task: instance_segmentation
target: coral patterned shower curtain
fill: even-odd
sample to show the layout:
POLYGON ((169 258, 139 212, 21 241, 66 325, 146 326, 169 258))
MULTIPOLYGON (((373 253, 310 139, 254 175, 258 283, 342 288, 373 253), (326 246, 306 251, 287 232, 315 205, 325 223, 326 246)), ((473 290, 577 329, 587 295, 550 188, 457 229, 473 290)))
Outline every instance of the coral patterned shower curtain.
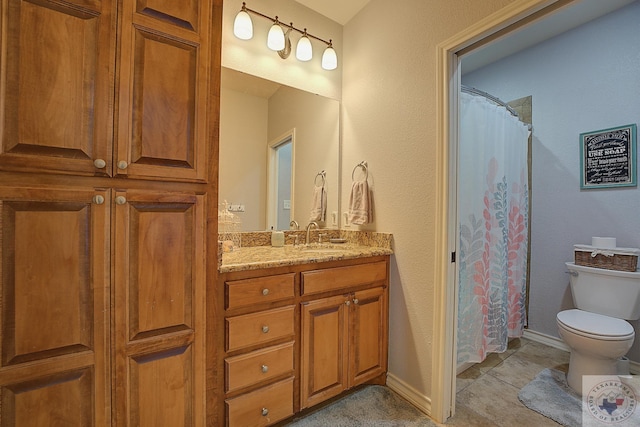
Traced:
POLYGON ((529 129, 506 109, 482 97, 462 92, 460 102, 460 116, 458 193, 459 242, 458 255, 458 365, 469 362, 481 362, 489 352, 502 352, 506 350, 508 338, 521 336, 526 322, 525 313, 526 276, 528 241, 528 187, 527 156, 529 129))

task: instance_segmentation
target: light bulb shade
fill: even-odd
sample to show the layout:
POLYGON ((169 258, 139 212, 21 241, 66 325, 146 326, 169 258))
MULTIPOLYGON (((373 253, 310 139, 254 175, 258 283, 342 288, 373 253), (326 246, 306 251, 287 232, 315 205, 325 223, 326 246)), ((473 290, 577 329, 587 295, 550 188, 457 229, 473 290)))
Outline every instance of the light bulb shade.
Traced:
POLYGON ((284 33, 281 27, 278 23, 274 23, 270 29, 267 38, 267 45, 271 50, 278 51, 285 49, 285 38, 284 33))
POLYGON ((246 11, 242 10, 236 15, 234 22, 234 35, 238 38, 244 40, 250 40, 253 36, 253 27, 251 17, 246 11))
POLYGON ((305 34, 299 40, 297 44, 296 53, 296 58, 301 61, 307 61, 311 60, 313 55, 312 52, 312 45, 309 39, 305 34))
POLYGON ((322 68, 326 70, 333 70, 337 68, 337 55, 335 51, 330 44, 325 50, 322 57, 322 68))

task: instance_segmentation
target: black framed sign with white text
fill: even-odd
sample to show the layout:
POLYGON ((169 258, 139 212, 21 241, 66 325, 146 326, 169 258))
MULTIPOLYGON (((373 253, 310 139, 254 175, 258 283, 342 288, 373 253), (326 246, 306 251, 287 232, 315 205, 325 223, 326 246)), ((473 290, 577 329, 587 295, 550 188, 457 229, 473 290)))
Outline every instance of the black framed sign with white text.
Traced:
POLYGON ((637 186, 636 141, 636 124, 623 126, 580 134, 581 174, 581 189, 637 186))

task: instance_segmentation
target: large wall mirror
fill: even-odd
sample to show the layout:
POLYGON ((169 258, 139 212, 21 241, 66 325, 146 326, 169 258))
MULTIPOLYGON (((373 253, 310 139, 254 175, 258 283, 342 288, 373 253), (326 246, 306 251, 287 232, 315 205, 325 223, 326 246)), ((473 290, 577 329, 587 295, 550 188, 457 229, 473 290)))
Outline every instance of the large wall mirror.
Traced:
POLYGON ((274 229, 289 229, 290 222, 294 220, 303 228, 309 223, 314 205, 314 197, 317 193, 316 187, 324 186, 326 197, 326 220, 318 222, 321 228, 337 228, 339 217, 338 170, 340 143, 339 138, 339 123, 340 107, 338 101, 317 95, 223 67, 221 80, 220 145, 219 178, 219 203, 226 202, 234 207, 234 213, 242 222, 242 231, 258 231, 274 229))

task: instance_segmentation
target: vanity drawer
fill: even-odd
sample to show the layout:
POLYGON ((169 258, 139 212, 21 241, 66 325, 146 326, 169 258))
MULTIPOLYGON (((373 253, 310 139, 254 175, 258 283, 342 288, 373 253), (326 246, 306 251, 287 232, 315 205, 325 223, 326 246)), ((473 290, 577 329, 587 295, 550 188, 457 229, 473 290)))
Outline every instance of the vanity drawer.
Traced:
POLYGON ((271 302, 294 297, 294 293, 295 273, 288 274, 269 276, 239 280, 225 282, 226 288, 226 308, 231 309, 258 304, 258 303, 271 302))
POLYGON ((233 391, 262 382, 269 379, 284 375, 288 373, 293 373, 294 365, 293 366, 294 342, 255 351, 250 353, 225 359, 226 385, 226 392, 233 391))
POLYGON ((332 268, 302 272, 302 294, 306 295, 311 294, 347 288, 354 286, 369 284, 377 282, 386 281, 387 275, 387 266, 385 261, 379 262, 341 267, 332 268))
POLYGON ((293 415, 293 377, 271 385, 226 401, 229 427, 240 427, 253 426, 258 427, 270 425, 293 415))
POLYGON ((232 351, 259 344, 266 343, 282 338, 294 335, 294 305, 280 308, 227 318, 226 323, 227 351, 232 351))

